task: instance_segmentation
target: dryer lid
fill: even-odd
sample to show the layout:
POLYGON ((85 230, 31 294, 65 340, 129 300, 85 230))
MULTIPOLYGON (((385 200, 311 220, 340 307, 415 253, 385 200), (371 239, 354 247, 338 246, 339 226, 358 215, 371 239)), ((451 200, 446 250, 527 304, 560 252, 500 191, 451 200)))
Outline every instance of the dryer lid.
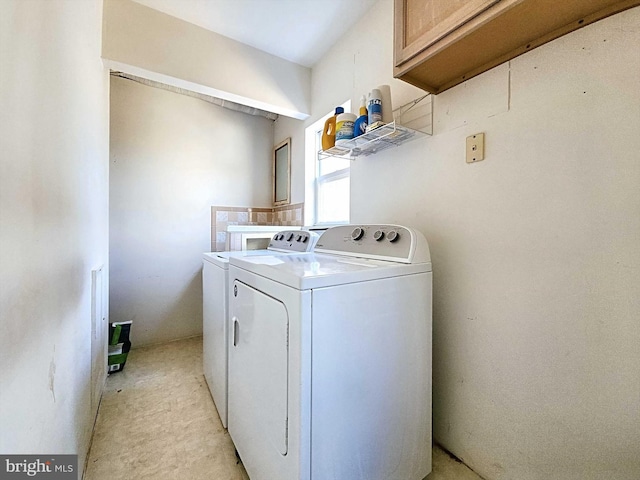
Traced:
POLYGON ((299 290, 304 290, 373 280, 427 272, 431 271, 431 263, 415 263, 411 264, 345 256, 311 253, 304 254, 286 254, 256 257, 231 258, 230 262, 231 268, 236 267, 299 290))
POLYGON ((246 257, 250 256, 273 255, 272 251, 264 249, 260 250, 240 250, 234 251, 212 252, 207 252, 203 254, 203 261, 209 262, 222 268, 228 268, 229 259, 233 257, 246 257))

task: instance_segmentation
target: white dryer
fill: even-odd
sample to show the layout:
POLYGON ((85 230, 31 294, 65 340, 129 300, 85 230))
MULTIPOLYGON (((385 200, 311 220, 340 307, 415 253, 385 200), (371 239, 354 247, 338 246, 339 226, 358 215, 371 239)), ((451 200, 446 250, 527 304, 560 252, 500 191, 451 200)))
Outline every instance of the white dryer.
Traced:
POLYGON ((275 253, 298 253, 311 251, 318 237, 317 233, 301 230, 285 230, 277 233, 271 238, 268 249, 258 250, 234 251, 204 253, 202 278, 203 282, 203 365, 205 378, 220 417, 223 427, 227 428, 228 380, 228 347, 229 337, 228 316, 228 273, 229 259, 233 257, 258 256, 271 255, 275 253))
POLYGON ((229 270, 229 314, 232 326, 229 356, 229 408, 228 429, 251 480, 422 480, 431 470, 431 419, 432 279, 429 247, 423 235, 410 228, 394 225, 335 226, 321 235, 312 254, 231 258, 229 270))

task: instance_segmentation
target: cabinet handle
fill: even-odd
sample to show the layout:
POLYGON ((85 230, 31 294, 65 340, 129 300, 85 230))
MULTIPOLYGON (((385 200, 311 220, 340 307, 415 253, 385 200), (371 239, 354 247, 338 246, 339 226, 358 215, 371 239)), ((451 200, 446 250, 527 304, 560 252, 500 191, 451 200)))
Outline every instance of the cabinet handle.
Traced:
POLYGON ((237 317, 233 317, 233 343, 234 347, 237 346, 238 342, 239 332, 239 326, 237 317))

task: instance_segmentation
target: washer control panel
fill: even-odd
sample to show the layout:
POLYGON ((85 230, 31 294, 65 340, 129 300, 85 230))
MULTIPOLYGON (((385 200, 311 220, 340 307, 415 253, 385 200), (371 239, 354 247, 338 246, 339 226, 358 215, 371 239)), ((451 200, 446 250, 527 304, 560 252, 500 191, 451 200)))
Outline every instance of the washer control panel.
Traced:
POLYGON ((271 239, 268 248, 270 250, 300 252, 308 252, 312 251, 318 238, 317 233, 301 230, 287 230, 276 233, 271 239))
POLYGON ((373 225, 344 225, 331 228, 325 231, 318 240, 314 251, 322 253, 330 253, 376 259, 390 260, 407 263, 430 261, 430 257, 426 240, 422 234, 408 227, 386 224, 375 224, 373 225))

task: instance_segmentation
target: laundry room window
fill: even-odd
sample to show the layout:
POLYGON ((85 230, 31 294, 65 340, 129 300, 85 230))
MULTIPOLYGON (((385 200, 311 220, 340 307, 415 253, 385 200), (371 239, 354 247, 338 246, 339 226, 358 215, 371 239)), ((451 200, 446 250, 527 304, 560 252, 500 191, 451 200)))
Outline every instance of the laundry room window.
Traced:
MULTIPOLYGON (((322 130, 326 119, 331 116, 333 111, 307 128, 307 158, 311 161, 307 161, 308 171, 314 172, 313 178, 308 178, 307 185, 311 191, 312 195, 306 194, 306 201, 312 204, 313 208, 310 212, 314 219, 314 225, 330 225, 348 223, 350 219, 350 172, 351 160, 331 157, 319 159, 318 153, 321 149, 322 130)), ((351 102, 349 101, 342 105, 345 111, 349 111, 351 102)))

